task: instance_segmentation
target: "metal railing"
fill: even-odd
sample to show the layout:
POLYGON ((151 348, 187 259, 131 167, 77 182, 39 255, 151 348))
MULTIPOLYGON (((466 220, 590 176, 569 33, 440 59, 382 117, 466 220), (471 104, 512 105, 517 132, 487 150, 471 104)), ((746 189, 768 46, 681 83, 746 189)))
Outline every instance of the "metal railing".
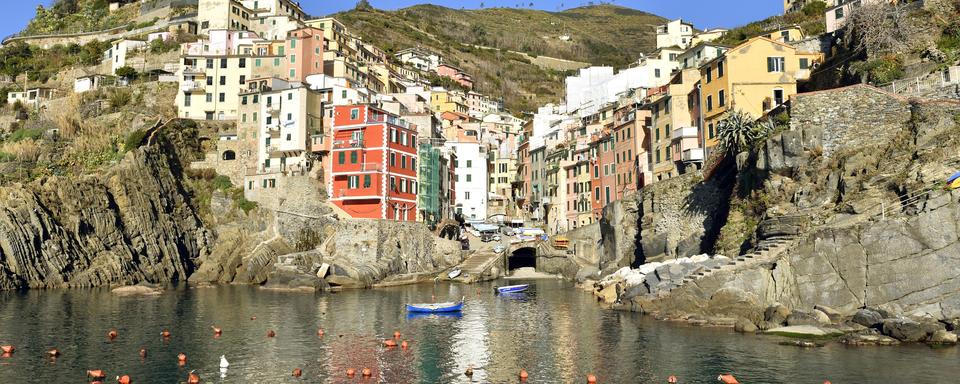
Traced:
POLYGON ((887 84, 877 85, 877 87, 892 93, 902 95, 914 95, 939 89, 954 85, 960 85, 960 66, 952 66, 942 71, 907 79, 896 80, 887 84))

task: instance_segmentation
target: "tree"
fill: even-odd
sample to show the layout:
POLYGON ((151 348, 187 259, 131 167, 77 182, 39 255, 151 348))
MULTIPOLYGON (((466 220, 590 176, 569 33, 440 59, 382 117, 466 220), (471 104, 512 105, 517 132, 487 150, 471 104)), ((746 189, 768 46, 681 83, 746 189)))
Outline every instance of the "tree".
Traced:
POLYGON ((849 16, 849 28, 857 49, 865 49, 869 55, 877 55, 887 53, 897 54, 906 52, 915 47, 928 45, 930 37, 929 24, 915 18, 910 15, 911 6, 907 4, 891 4, 887 2, 880 2, 875 4, 863 5, 849 16))
POLYGON ((129 80, 134 79, 137 75, 137 71, 133 68, 129 66, 124 66, 119 68, 115 71, 115 75, 122 78, 129 80))
POLYGON ((360 0, 356 3, 355 8, 355 10, 360 11, 370 11, 374 9, 374 7, 370 4, 368 0, 360 0))

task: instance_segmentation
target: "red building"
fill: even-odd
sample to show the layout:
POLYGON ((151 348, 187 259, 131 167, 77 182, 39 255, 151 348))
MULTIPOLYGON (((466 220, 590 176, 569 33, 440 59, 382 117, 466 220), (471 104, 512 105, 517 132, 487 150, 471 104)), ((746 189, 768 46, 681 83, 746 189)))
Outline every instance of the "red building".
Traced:
POLYGON ((417 128, 395 115, 370 105, 343 105, 334 107, 334 115, 332 127, 331 172, 329 187, 332 202, 353 218, 364 218, 415 221, 417 212, 417 128))
POLYGON ((603 208, 611 202, 617 200, 617 189, 616 178, 617 172, 615 159, 616 151, 615 144, 609 131, 604 130, 596 135, 590 145, 592 157, 591 162, 592 169, 591 178, 591 185, 594 189, 592 199, 592 206, 595 221, 599 221, 602 214, 603 208))

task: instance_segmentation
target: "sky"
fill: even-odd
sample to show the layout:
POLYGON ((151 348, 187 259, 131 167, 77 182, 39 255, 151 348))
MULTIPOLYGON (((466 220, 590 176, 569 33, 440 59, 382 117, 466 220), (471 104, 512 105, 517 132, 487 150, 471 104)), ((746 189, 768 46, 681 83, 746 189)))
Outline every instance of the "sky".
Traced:
MULTIPOLYGON (((783 5, 781 0, 617 0, 615 4, 648 12, 670 19, 681 18, 693 22, 696 28, 701 29, 721 27, 733 27, 781 13, 783 5)), ((520 4, 527 8, 532 1, 534 8, 549 11, 554 11, 586 5, 588 1, 578 0, 512 0, 436 0, 428 1, 406 0, 368 0, 373 6, 382 9, 396 9, 428 2, 453 8, 478 8, 482 3, 486 7, 514 7, 520 4)), ((0 24, 0 38, 17 32, 24 28, 34 14, 37 4, 50 5, 54 0, 2 0, 5 11, 4 22, 0 24)), ((302 7, 310 14, 318 16, 352 8, 356 1, 352 0, 300 0, 302 7)))

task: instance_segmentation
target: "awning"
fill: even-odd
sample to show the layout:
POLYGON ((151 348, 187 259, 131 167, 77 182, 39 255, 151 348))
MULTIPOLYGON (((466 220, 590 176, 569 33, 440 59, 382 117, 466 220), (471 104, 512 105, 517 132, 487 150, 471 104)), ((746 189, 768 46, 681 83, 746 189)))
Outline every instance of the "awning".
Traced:
POLYGON ((471 224, 473 228, 480 232, 497 231, 499 228, 499 226, 491 224, 477 223, 475 224, 471 224))

